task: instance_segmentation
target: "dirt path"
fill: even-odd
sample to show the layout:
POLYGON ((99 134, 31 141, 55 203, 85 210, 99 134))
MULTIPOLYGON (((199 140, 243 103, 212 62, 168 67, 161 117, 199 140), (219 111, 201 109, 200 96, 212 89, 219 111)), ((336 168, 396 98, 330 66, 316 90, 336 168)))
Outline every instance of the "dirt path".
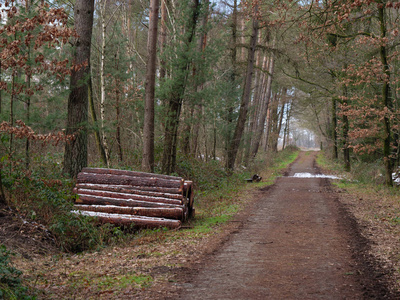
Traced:
POLYGON ((372 274, 365 274, 366 268, 357 256, 357 249, 362 249, 354 243, 364 243, 357 237, 357 228, 338 201, 329 186, 328 180, 323 178, 295 178, 289 176, 304 172, 315 174, 318 170, 315 166, 315 153, 301 153, 285 177, 281 177, 271 189, 263 192, 261 197, 244 220, 240 229, 233 233, 220 249, 208 258, 206 263, 193 272, 190 280, 182 285, 181 299, 346 299, 385 298, 385 289, 380 287, 369 287, 374 280, 372 274))

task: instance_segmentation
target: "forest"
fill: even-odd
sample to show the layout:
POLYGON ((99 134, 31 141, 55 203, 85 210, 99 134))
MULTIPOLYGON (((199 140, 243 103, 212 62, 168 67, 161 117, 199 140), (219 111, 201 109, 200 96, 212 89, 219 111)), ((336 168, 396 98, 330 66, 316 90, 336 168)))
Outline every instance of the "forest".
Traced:
POLYGON ((68 3, 61 1, 7 1, 2 5, 1 54, 1 91, 2 173, 7 176, 7 166, 25 171, 35 170, 42 160, 50 160, 61 166, 64 173, 73 178, 86 165, 125 167, 168 174, 176 173, 178 163, 188 157, 205 161, 218 160, 230 171, 240 165, 249 166, 258 153, 276 152, 280 148, 299 142, 298 129, 307 129, 315 134, 314 143, 324 149, 330 149, 334 158, 340 157, 348 170, 352 161, 382 161, 386 185, 392 185, 392 174, 398 163, 399 152, 398 87, 398 4, 387 1, 286 1, 227 1, 214 2, 206 1, 121 1, 102 0, 92 4, 68 3), (80 15, 86 9, 91 18, 80 15))
POLYGON ((66 251, 77 252, 91 248, 99 243, 101 232, 96 238, 90 221, 69 217, 64 212, 71 210, 72 188, 78 173, 86 166, 139 171, 181 176, 192 181, 199 191, 220 186, 224 179, 251 175, 259 171, 259 163, 287 148, 303 147, 320 149, 331 159, 340 163, 345 171, 358 173, 375 184, 391 187, 399 173, 400 151, 400 2, 380 0, 314 0, 308 1, 244 0, 149 0, 2 0, 0 9, 0 201, 14 207, 28 219, 40 221, 57 237, 57 244, 66 251))

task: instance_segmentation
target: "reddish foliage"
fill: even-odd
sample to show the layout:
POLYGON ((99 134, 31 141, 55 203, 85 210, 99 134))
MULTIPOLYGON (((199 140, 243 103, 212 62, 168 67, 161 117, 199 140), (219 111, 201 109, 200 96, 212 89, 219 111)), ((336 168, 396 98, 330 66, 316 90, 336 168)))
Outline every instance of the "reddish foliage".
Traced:
POLYGON ((75 137, 75 135, 67 135, 62 131, 53 133, 43 134, 38 134, 33 131, 31 127, 27 126, 25 123, 20 120, 16 121, 17 126, 13 126, 9 123, 4 121, 0 124, 0 133, 11 134, 20 139, 25 138, 29 140, 33 140, 40 141, 45 144, 50 142, 56 146, 60 142, 68 142, 72 141, 75 137))
MULTIPOLYGON (((43 49, 58 49, 67 44, 70 38, 76 38, 76 33, 71 29, 66 26, 68 17, 63 9, 55 8, 50 9, 47 4, 43 3, 34 8, 35 16, 28 18, 14 5, 14 1, 6 1, 2 9, 7 15, 7 23, 0 28, 0 55, 2 71, 5 72, 10 71, 13 73, 23 71, 25 75, 40 74, 55 75, 57 79, 62 80, 71 73, 71 64, 68 59, 62 59, 46 56, 43 49)), ((5 80, 0 83, 0 89, 15 95, 25 93, 29 95, 42 88, 36 89, 30 89, 23 85, 10 90, 13 87, 8 87, 5 80)))

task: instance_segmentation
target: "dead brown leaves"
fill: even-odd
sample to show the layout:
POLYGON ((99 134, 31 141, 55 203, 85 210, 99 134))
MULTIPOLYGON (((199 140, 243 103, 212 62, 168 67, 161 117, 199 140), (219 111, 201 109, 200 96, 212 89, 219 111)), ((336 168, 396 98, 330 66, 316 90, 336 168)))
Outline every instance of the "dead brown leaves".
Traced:
POLYGON ((17 126, 12 126, 9 122, 3 121, 0 125, 0 133, 6 133, 10 135, 14 135, 15 137, 20 139, 25 138, 29 140, 36 140, 41 142, 44 144, 51 142, 55 146, 62 142, 68 142, 72 141, 75 137, 75 135, 67 135, 62 131, 57 132, 53 133, 43 134, 39 134, 34 132, 31 127, 27 126, 23 121, 17 120, 16 122, 17 126))
POLYGON ((399 239, 400 231, 400 204, 398 191, 382 190, 378 190, 371 187, 353 185, 355 186, 346 187, 348 193, 340 193, 340 201, 346 204, 356 219, 361 229, 361 234, 370 241, 370 254, 379 262, 383 269, 387 269, 389 273, 393 270, 392 278, 393 289, 400 290, 400 243, 399 239))

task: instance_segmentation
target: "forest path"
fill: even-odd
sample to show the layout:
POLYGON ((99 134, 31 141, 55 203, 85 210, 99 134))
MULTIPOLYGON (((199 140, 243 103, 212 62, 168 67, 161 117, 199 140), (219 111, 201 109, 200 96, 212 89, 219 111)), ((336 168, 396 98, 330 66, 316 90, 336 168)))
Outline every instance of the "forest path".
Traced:
POLYGON ((369 276, 360 271, 357 261, 352 258, 354 249, 351 245, 354 222, 348 221, 349 217, 343 217, 345 213, 326 178, 302 178, 290 177, 297 173, 308 173, 315 174, 319 171, 315 166, 316 152, 301 152, 297 160, 293 163, 286 176, 279 178, 272 188, 264 191, 244 220, 241 228, 232 234, 222 247, 209 256, 204 265, 195 270, 191 279, 183 285, 180 299, 346 299, 362 299, 367 297, 362 277, 369 276))

